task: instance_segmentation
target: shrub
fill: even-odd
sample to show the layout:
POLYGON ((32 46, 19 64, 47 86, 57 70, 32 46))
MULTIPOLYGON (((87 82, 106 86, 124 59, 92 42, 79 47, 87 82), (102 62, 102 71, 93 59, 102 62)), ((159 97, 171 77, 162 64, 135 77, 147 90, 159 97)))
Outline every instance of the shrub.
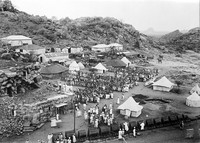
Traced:
POLYGON ((10 53, 3 53, 1 56, 1 58, 7 60, 11 60, 12 57, 10 53))

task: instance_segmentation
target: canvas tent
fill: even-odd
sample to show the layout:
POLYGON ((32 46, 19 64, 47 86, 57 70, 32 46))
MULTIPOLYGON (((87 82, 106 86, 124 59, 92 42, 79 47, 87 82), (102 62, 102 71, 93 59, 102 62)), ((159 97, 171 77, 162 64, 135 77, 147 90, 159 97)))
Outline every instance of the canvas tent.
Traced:
POLYGON ((125 57, 124 57, 120 60, 125 63, 127 67, 131 65, 131 62, 125 57))
POLYGON ((200 89, 197 83, 190 91, 191 94, 195 92, 200 95, 200 89))
POLYGON ((200 96, 195 92, 193 92, 192 95, 188 96, 186 99, 186 105, 192 107, 200 107, 200 96))
POLYGON ((108 45, 110 46, 108 47, 112 47, 116 50, 121 51, 123 50, 123 45, 116 43, 112 43, 108 45))
POLYGON ((32 39, 28 37, 21 35, 10 35, 10 36, 2 38, 0 40, 6 43, 11 45, 12 47, 17 46, 21 46, 25 44, 30 45, 32 44, 32 39))
POLYGON ((80 69, 84 69, 85 67, 80 61, 78 64, 80 69))
POLYGON ((153 90, 163 91, 167 91, 168 92, 172 89, 175 84, 171 82, 170 82, 164 75, 161 79, 153 83, 153 90))
POLYGON ((100 63, 99 63, 93 68, 96 69, 97 69, 97 73, 103 73, 107 71, 108 70, 105 66, 100 63))
POLYGON ((115 68, 125 68, 126 66, 126 65, 123 61, 116 59, 112 60, 110 60, 106 62, 107 67, 108 66, 111 66, 115 68))
POLYGON ((110 46, 109 45, 101 44, 97 44, 99 45, 92 46, 92 51, 99 52, 97 51, 101 52, 105 52, 110 50, 110 46))
POLYGON ((125 102, 118 107, 119 111, 120 109, 120 114, 130 117, 137 117, 141 114, 143 107, 144 106, 138 105, 140 104, 136 102, 133 98, 134 97, 129 97, 125 102))
POLYGON ((72 71, 80 71, 80 68, 76 61, 73 61, 69 66, 69 70, 72 71))

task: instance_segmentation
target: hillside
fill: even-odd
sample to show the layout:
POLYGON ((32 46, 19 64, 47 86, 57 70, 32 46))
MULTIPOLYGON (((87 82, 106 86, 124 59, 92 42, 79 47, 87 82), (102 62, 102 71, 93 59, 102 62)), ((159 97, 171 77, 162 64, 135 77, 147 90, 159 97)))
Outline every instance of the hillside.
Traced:
POLYGON ((176 31, 171 32, 160 37, 159 40, 160 41, 164 43, 166 43, 176 38, 181 36, 183 34, 178 30, 174 30, 176 31))
POLYGON ((157 43, 147 36, 138 32, 134 27, 128 24, 125 24, 116 19, 112 18, 93 17, 89 17, 79 18, 74 20, 67 18, 56 21, 53 21, 44 17, 29 15, 23 12, 16 11, 15 13, 6 11, 7 12, 0 12, 0 19, 4 19, 0 21, 0 37, 7 36, 13 34, 21 34, 32 38, 35 44, 48 47, 49 46, 63 47, 67 46, 76 47, 83 46, 81 47, 87 46, 91 46, 100 43, 107 43, 118 42, 124 45, 125 48, 129 49, 140 48, 138 49, 145 48, 150 48, 159 47, 157 43))
POLYGON ((176 38, 170 40, 164 45, 170 48, 180 52, 184 52, 186 50, 192 50, 196 52, 199 52, 200 48, 200 30, 199 28, 195 28, 188 31, 188 32, 176 37, 176 38))

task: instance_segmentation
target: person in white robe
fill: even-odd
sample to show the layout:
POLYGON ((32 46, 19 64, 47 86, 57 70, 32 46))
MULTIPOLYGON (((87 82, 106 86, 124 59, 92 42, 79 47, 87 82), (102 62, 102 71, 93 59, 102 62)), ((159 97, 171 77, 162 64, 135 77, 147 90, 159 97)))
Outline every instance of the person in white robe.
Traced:
POLYGON ((125 128, 126 133, 129 129, 128 124, 126 121, 124 124, 125 128))
POLYGON ((83 106, 84 112, 86 110, 87 106, 84 102, 83 106))
POLYGON ((112 109, 113 107, 112 102, 110 102, 109 109, 112 109))
POLYGON ((71 138, 69 137, 67 142, 70 143, 71 143, 71 138))
POLYGON ((144 131, 144 127, 145 125, 143 121, 140 125, 142 131, 143 129, 144 131))
POLYGON ((53 134, 48 134, 47 139, 48 137, 48 143, 52 143, 53 134))
POLYGON ((109 118, 108 118, 107 124, 109 127, 111 123, 111 119, 109 118))
POLYGON ((57 112, 56 116, 56 120, 59 120, 59 114, 57 112))
POLYGON ((136 128, 134 126, 133 131, 133 137, 137 138, 136 137, 136 128))
POLYGON ((117 103, 118 104, 120 104, 120 100, 118 96, 117 103))
POLYGON ((118 139, 122 139, 123 137, 122 138, 122 133, 121 128, 118 132, 118 139))
POLYGON ((87 120, 88 118, 88 114, 85 110, 84 115, 84 119, 87 120))
POLYGON ((99 114, 99 110, 97 106, 95 109, 96 116, 97 115, 99 114))
POLYGON ((72 137, 73 143, 76 143, 76 137, 74 133, 72 137))
POLYGON ((110 94, 111 99, 113 99, 114 95, 115 94, 111 93, 110 94))
POLYGON ((112 107, 109 111, 111 112, 109 112, 111 116, 113 111, 112 107))
POLYGON ((97 103, 101 102, 100 101, 100 98, 98 96, 97 98, 97 103))
POLYGON ((95 122, 95 127, 98 128, 98 119, 96 119, 95 122))

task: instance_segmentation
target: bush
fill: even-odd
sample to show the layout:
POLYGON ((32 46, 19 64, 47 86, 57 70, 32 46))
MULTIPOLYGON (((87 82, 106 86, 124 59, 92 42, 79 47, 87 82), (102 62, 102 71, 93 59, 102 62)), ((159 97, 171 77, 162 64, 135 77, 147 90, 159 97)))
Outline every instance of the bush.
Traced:
POLYGON ((171 91, 172 93, 181 94, 182 93, 181 89, 177 88, 173 88, 171 91))
POLYGON ((1 58, 7 60, 11 60, 12 57, 10 53, 3 53, 1 56, 1 58))

